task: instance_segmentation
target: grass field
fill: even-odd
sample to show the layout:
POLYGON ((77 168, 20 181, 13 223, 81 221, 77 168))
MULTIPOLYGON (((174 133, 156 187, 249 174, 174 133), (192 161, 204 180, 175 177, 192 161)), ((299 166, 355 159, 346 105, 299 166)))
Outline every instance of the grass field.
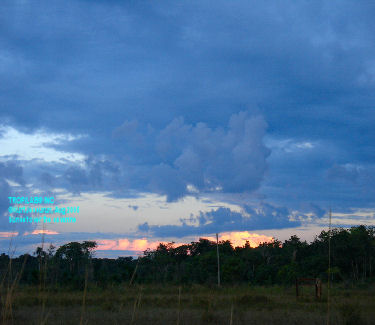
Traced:
MULTIPOLYGON (((83 291, 71 291, 67 289, 47 289, 42 293, 38 287, 18 287, 11 297, 11 306, 6 307, 6 291, 2 295, 2 323, 7 324, 154 324, 281 324, 326 324, 327 316, 327 290, 323 285, 323 297, 319 302, 315 299, 312 287, 304 287, 300 298, 296 299, 294 287, 278 287, 224 286, 220 288, 199 286, 180 287, 154 286, 118 286, 105 289, 89 286, 85 295, 83 291)), ((337 285, 331 289, 331 313, 330 324, 375 324, 375 284, 350 289, 337 285)))

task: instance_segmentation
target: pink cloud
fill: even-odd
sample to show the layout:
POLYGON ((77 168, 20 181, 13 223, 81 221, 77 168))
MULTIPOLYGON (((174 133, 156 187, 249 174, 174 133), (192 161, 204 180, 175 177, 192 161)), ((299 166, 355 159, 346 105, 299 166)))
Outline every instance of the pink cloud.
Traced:
POLYGON ((29 234, 34 235, 42 234, 51 235, 55 235, 59 234, 59 233, 55 231, 47 230, 39 229, 41 230, 34 230, 34 231, 30 233, 31 232, 25 232, 24 235, 31 235, 29 234))
POLYGON ((154 249, 158 246, 160 242, 159 241, 155 241, 151 242, 144 238, 140 239, 128 240, 130 239, 124 238, 119 238, 121 239, 107 240, 97 240, 98 246, 97 250, 120 250, 139 251, 143 251, 147 249, 147 248, 154 249))
MULTIPOLYGON (((156 241, 149 241, 145 238, 130 240, 126 238, 121 238, 117 239, 103 239, 97 240, 98 245, 97 250, 123 250, 139 252, 145 251, 147 249, 156 249, 160 243, 166 244, 168 242, 156 241)), ((248 240, 251 247, 256 247, 260 244, 264 242, 273 242, 273 237, 244 231, 242 232, 229 232, 220 234, 219 240, 230 240, 234 247, 240 246, 244 246, 248 240)), ((216 237, 202 237, 212 241, 216 241, 216 237)), ((179 246, 185 243, 175 243, 174 246, 179 246)))
POLYGON ((20 233, 16 232, 0 232, 0 238, 8 238, 16 236, 20 233))
MULTIPOLYGON (((244 231, 240 232, 228 232, 219 234, 219 239, 220 241, 225 240, 230 240, 230 241, 234 247, 240 247, 245 245, 246 241, 249 241, 249 243, 251 247, 255 247, 259 246, 259 244, 266 242, 273 242, 274 238, 269 236, 257 234, 255 233, 250 233, 247 231, 244 231)), ((203 237, 212 241, 216 241, 216 237, 203 237)))

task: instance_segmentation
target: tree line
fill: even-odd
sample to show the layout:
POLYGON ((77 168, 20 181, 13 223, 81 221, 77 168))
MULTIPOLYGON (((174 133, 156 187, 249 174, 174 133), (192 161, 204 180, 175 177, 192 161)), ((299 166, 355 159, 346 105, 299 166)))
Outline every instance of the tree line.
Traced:
MULTIPOLYGON (((98 243, 93 241, 73 242, 63 245, 57 249, 51 244, 47 250, 39 246, 33 255, 25 254, 13 259, 4 253, 0 255, 0 267, 2 283, 9 282, 18 277, 20 283, 44 285, 67 286, 74 288, 83 288, 85 281, 104 287, 110 285, 123 283, 192 284, 217 284, 217 243, 201 237, 198 241, 178 246, 173 243, 164 244, 160 243, 156 249, 147 249, 139 258, 127 257, 120 257, 116 259, 96 258, 94 253, 98 243)), ((349 228, 335 228, 330 231, 322 231, 310 244, 294 235, 283 242, 278 240, 268 243, 263 243, 253 249, 247 241, 242 247, 233 247, 230 241, 219 241, 221 283, 226 284, 236 284, 247 283, 255 285, 290 284, 298 277, 317 277, 326 282, 329 273, 332 281, 340 281, 353 282, 366 281, 374 277, 375 243, 375 228, 361 225, 349 228), (328 243, 330 239, 331 245, 331 269, 328 271, 328 243)))

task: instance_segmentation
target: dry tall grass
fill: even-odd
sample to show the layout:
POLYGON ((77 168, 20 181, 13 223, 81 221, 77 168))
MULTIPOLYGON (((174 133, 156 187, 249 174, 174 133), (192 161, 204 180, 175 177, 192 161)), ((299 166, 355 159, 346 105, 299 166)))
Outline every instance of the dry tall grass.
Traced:
MULTIPOLYGON (((230 324, 234 325, 247 324, 265 324, 269 325, 298 324, 310 325, 315 324, 324 324, 326 320, 326 306, 327 298, 326 293, 321 301, 315 300, 313 293, 304 292, 304 296, 296 301, 294 287, 255 287, 245 286, 213 288, 201 286, 180 287, 170 286, 121 286, 102 289, 88 284, 83 293, 62 288, 47 297, 46 306, 50 312, 50 316, 45 320, 45 324, 125 324, 141 325, 146 324, 176 324, 180 325, 195 324, 230 324)), ((331 286, 331 324, 336 325, 349 324, 372 324, 375 317, 375 302, 372 298, 375 294, 375 287, 347 289, 337 286, 331 286)), ((29 286, 18 287, 17 294, 12 296, 13 310, 12 318, 8 318, 12 324, 40 324, 40 319, 38 313, 39 308, 37 287, 29 286)))

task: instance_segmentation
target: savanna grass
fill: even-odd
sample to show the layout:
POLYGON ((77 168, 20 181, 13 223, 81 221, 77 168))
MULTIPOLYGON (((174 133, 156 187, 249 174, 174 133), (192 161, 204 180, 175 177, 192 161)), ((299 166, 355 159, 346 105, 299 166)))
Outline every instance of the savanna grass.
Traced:
MULTIPOLYGON (((48 318, 44 320, 45 324, 177 324, 299 324, 309 325, 314 324, 326 324, 326 296, 323 291, 323 300, 317 300, 306 291, 306 295, 296 299, 294 287, 267 287, 235 286, 223 286, 219 288, 200 286, 157 286, 149 285, 115 286, 104 289, 88 284, 84 291, 73 291, 62 288, 56 288, 53 294, 44 293, 45 305, 48 312, 48 318)), ((369 298, 375 291, 374 287, 345 289, 335 285, 331 292, 331 324, 372 324, 375 316, 375 302, 369 298)), ((27 324, 41 324, 38 315, 38 289, 31 286, 19 286, 12 298, 13 313, 12 324, 24 324, 27 318, 27 324)))

